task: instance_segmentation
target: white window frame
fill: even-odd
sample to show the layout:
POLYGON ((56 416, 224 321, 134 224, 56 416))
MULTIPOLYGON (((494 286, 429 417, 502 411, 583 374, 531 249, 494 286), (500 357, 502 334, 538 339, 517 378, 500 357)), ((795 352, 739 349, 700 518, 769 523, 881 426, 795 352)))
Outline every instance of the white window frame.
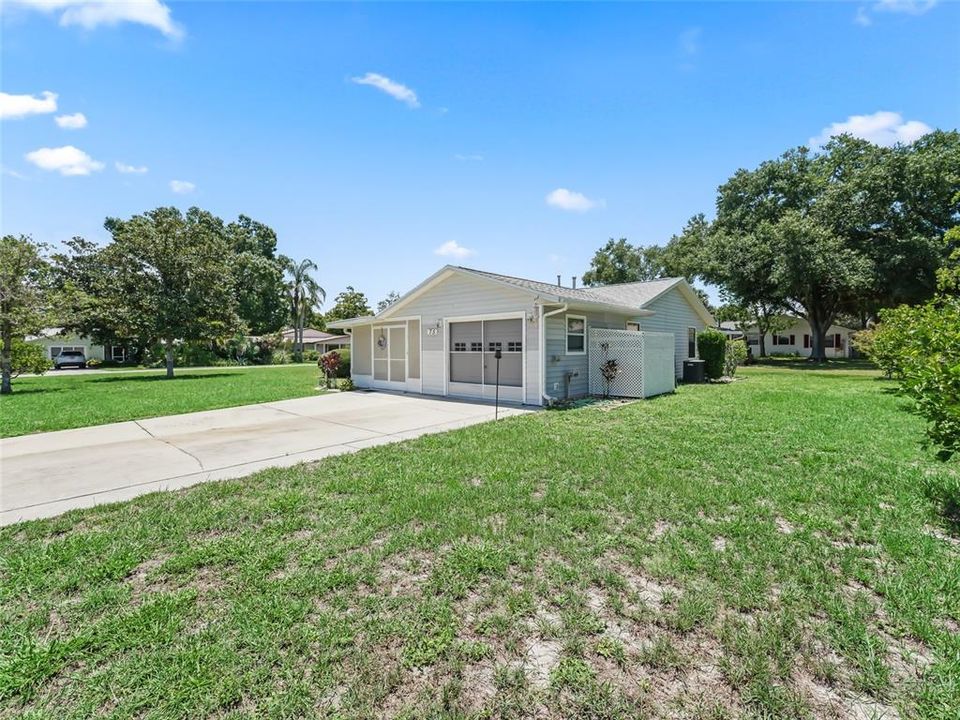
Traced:
POLYGON ((121 346, 111 345, 110 349, 111 361, 116 362, 126 362, 126 348, 121 346), (120 356, 118 360, 117 351, 118 347, 120 351, 119 354, 120 356))
POLYGON ((641 331, 641 326, 639 322, 631 321, 627 321, 624 328, 628 331, 639 332, 641 331))
POLYGON ((587 319, 585 315, 569 314, 565 314, 565 345, 566 355, 577 356, 586 355, 587 351, 587 345, 586 341, 587 333, 587 319), (583 340, 583 350, 579 351, 571 351, 569 348, 569 338, 571 335, 576 336, 582 336, 583 340), (583 333, 570 333, 569 328, 569 319, 579 319, 583 321, 583 333))
POLYGON ((698 359, 698 345, 697 341, 698 331, 696 327, 692 326, 688 326, 687 331, 686 346, 687 344, 687 359, 698 359), (690 331, 693 331, 693 336, 694 354, 691 356, 689 352, 690 344, 690 331))

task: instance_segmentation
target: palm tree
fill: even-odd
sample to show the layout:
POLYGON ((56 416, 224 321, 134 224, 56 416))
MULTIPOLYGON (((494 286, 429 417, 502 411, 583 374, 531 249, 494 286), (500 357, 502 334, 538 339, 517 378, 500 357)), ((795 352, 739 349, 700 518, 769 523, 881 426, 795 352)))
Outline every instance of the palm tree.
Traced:
POLYGON ((298 262, 282 255, 280 259, 286 275, 286 288, 290 309, 290 315, 294 330, 294 348, 296 353, 302 353, 303 347, 303 332, 307 314, 311 310, 321 304, 326 299, 326 292, 311 275, 311 271, 319 270, 317 264, 309 259, 304 259, 298 262))

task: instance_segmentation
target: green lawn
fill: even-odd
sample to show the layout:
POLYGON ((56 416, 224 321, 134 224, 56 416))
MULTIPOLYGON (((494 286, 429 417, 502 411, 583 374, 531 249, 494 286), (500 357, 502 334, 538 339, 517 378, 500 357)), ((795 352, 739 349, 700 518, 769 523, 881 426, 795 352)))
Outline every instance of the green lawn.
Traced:
POLYGON ((214 483, 0 529, 0 715, 33 718, 469 717, 957 718, 960 701, 960 547, 925 492, 926 486, 957 479, 957 464, 943 465, 921 446, 922 424, 874 373, 850 369, 810 370, 759 366, 730 385, 689 386, 656 400, 523 416, 229 482, 214 483))
POLYGON ((0 396, 0 437, 96 425, 107 423, 301 397, 316 394, 319 375, 317 366, 311 365, 232 367, 205 370, 177 369, 173 380, 166 380, 164 370, 60 375, 52 373, 39 377, 23 377, 15 379, 13 395, 0 396))

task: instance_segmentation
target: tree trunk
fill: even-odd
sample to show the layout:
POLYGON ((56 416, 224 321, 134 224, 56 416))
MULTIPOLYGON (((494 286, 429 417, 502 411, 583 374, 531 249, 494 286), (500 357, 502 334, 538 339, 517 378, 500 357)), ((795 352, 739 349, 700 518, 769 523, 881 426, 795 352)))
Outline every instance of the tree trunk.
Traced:
POLYGON ((166 378, 174 378, 174 351, 172 338, 168 338, 165 342, 166 378))
POLYGON ((765 332, 759 332, 759 346, 758 350, 760 359, 766 357, 765 338, 765 332))
POLYGON ((11 376, 12 372, 11 366, 12 360, 12 328, 9 323, 4 323, 2 330, 2 350, 0 350, 0 366, 2 366, 2 384, 0 384, 0 394, 12 394, 11 376))
POLYGON ((832 323, 832 318, 823 318, 817 313, 810 313, 807 318, 809 324, 811 329, 811 349, 810 360, 819 363, 826 362, 825 341, 827 331, 832 323))
POLYGON ((303 311, 299 308, 297 315, 297 328, 295 350, 298 357, 302 356, 303 348, 303 344, 304 324, 305 320, 303 311))

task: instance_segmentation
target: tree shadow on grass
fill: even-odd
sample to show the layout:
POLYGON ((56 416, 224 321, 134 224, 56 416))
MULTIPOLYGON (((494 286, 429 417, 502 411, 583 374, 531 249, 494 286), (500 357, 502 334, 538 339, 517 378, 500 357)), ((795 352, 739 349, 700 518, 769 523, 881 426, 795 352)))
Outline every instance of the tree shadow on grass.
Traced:
POLYGON ((55 387, 18 387, 14 382, 14 388, 11 394, 2 396, 6 401, 19 396, 39 394, 51 394, 69 392, 69 388, 55 387))
POLYGON ((754 359, 748 367, 780 368, 807 371, 836 371, 840 370, 873 371, 879 370, 870 360, 856 359, 829 359, 824 362, 816 362, 803 358, 774 359, 775 358, 754 359))
POLYGON ((193 374, 175 374, 173 378, 167 378, 164 374, 153 375, 131 376, 111 376, 107 375, 89 380, 92 383, 104 383, 125 382, 129 383, 146 382, 161 382, 165 381, 169 382, 202 380, 212 378, 236 377, 238 373, 224 372, 214 372, 216 373, 193 374))

